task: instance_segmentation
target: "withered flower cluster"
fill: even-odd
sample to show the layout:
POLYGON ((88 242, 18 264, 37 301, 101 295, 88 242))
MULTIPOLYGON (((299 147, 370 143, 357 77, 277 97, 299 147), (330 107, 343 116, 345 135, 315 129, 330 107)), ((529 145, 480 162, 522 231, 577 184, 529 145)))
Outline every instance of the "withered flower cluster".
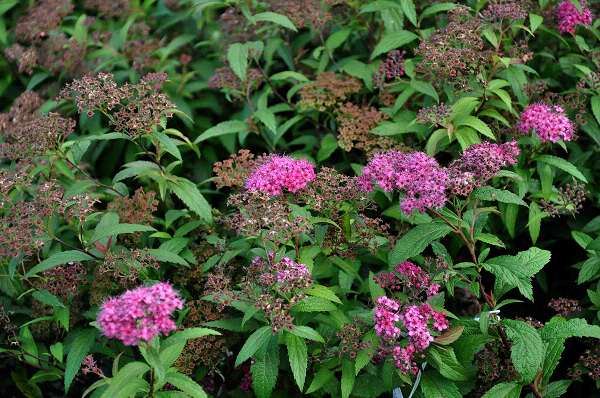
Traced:
POLYGON ((256 26, 251 26, 241 11, 236 7, 229 7, 219 16, 218 23, 220 28, 219 30, 223 33, 225 41, 229 43, 242 42, 252 41, 256 36, 256 26))
POLYGON ((291 330, 293 326, 293 317, 290 312, 292 307, 305 297, 305 290, 312 285, 312 276, 304 264, 297 263, 289 258, 285 257, 277 261, 274 253, 269 253, 266 259, 259 257, 254 258, 247 270, 241 284, 243 297, 262 311, 269 322, 274 333, 282 329, 291 330))
POLYGON ((150 27, 143 22, 139 22, 132 25, 129 31, 130 39, 124 44, 124 54, 132 63, 133 68, 139 71, 151 70, 158 61, 154 54, 164 43, 160 40, 156 39, 151 33, 150 27))
POLYGON ((226 187, 231 188, 242 188, 253 169, 257 167, 260 160, 255 158, 255 155, 246 149, 240 149, 237 154, 232 154, 228 159, 214 163, 213 168, 213 172, 215 176, 214 182, 218 189, 226 187))
POLYGON ((24 43, 30 43, 44 39, 48 36, 49 31, 53 30, 59 26, 64 18, 70 14, 73 10, 73 5, 70 0, 40 0, 18 21, 15 30, 15 35, 18 41, 24 43))
POLYGON ((155 198, 156 194, 155 192, 145 192, 141 186, 134 193, 133 197, 116 197, 108 206, 108 210, 116 212, 119 216, 120 221, 124 223, 135 224, 151 224, 154 218, 153 213, 157 211, 158 202, 155 198))
POLYGON ((555 311, 558 314, 564 317, 567 317, 575 315, 583 311, 583 309, 579 301, 580 300, 565 298, 566 297, 553 298, 548 304, 548 307, 555 311))
POLYGON ((362 341, 367 329, 365 325, 359 320, 352 321, 354 322, 343 325, 340 331, 335 334, 340 339, 338 356, 346 356, 353 360, 361 350, 367 349, 372 345, 368 342, 362 341))
POLYGON ((287 16, 292 21, 296 27, 300 29, 311 26, 318 31, 324 30, 326 24, 332 19, 332 15, 324 6, 326 5, 320 0, 269 0, 268 2, 272 10, 277 13, 287 16))
POLYGON ((4 142, 0 144, 0 157, 14 160, 43 155, 49 150, 56 148, 58 144, 74 131, 75 124, 73 120, 64 118, 53 112, 44 117, 37 111, 43 100, 36 94, 32 92, 24 92, 14 102, 9 111, 0 115, 0 134, 4 137, 4 142))
POLYGON ((481 396, 492 387, 502 382, 512 381, 518 377, 517 373, 510 358, 510 349, 503 347, 501 342, 497 341, 493 341, 486 344, 483 349, 476 354, 475 358, 475 362, 478 370, 477 375, 476 396, 481 396))
POLYGON ((491 20, 510 20, 523 19, 527 17, 530 4, 528 0, 492 0, 482 12, 482 16, 486 19, 491 20))
POLYGON ((82 220, 93 211, 95 200, 86 194, 78 195, 74 197, 66 197, 64 190, 57 181, 46 181, 34 186, 29 193, 33 199, 26 200, 11 201, 6 194, 2 196, 0 223, 3 233, 0 237, 0 257, 15 257, 21 254, 25 256, 32 256, 43 244, 43 235, 45 231, 45 220, 53 214, 61 215, 66 219, 77 219, 82 220))
POLYGON ((584 375, 588 376, 590 378, 595 381, 600 380, 600 349, 597 345, 596 347, 586 350, 580 357, 578 362, 570 369, 568 373, 571 378, 575 380, 581 380, 584 375))
MULTIPOLYGON (((190 375, 199 364, 209 368, 214 368, 225 355, 227 350, 226 339, 224 336, 214 336, 206 336, 188 341, 183 351, 175 363, 175 366, 184 373, 190 375)), ((205 324, 203 323, 222 319, 222 314, 216 305, 212 303, 200 300, 193 300, 185 303, 189 311, 183 322, 183 326, 187 328, 194 327, 201 327, 205 324)))
POLYGON ((345 101, 350 95, 358 92, 363 86, 356 78, 338 75, 332 72, 323 72, 317 76, 316 80, 307 84, 299 91, 300 97, 300 107, 307 109, 315 109, 321 111, 326 111, 345 101))
POLYGON ((98 13, 98 15, 109 18, 118 18, 129 15, 130 10, 130 0, 113 0, 109 1, 101 0, 85 0, 84 5, 86 9, 94 11, 98 13))
POLYGON ((376 85, 380 86, 381 88, 386 81, 392 81, 398 78, 403 76, 405 74, 404 65, 404 58, 405 52, 400 50, 393 50, 388 53, 385 60, 381 64, 377 73, 376 72, 373 78, 376 85))
POLYGON ((70 83, 62 91, 59 98, 74 100, 80 113, 85 112, 91 117, 96 111, 105 114, 116 131, 123 132, 134 138, 150 132, 158 125, 164 117, 172 117, 172 110, 176 107, 165 94, 161 93, 160 89, 167 77, 165 73, 154 73, 148 74, 137 84, 124 84, 120 86, 115 82, 112 75, 107 73, 100 73, 94 76, 87 75, 70 83))
POLYGON ((231 68, 226 66, 216 69, 214 73, 208 81, 208 87, 214 89, 222 89, 231 90, 238 97, 245 97, 260 87, 264 79, 260 70, 253 68, 248 69, 245 80, 241 81, 239 77, 235 74, 231 68))
POLYGON ((73 10, 73 6, 69 0, 43 0, 33 7, 29 11, 17 24, 15 28, 15 35, 18 42, 5 50, 6 57, 17 64, 19 72, 31 74, 36 67, 41 67, 56 75, 64 74, 68 76, 76 76, 82 74, 85 69, 84 61, 86 52, 86 47, 72 38, 70 40, 64 33, 56 31, 63 19, 73 10))
POLYGON ((80 262, 75 262, 55 267, 42 273, 42 277, 35 282, 35 286, 40 289, 44 289, 61 299, 65 303, 82 293, 82 288, 87 282, 87 270, 80 262))
POLYGON ((383 121, 389 117, 375 108, 366 106, 360 106, 347 102, 338 108, 336 119, 339 125, 338 130, 338 143, 340 147, 346 151, 350 151, 354 148, 364 152, 368 155, 378 152, 386 151, 394 149, 401 149, 401 145, 395 140, 391 138, 372 134, 371 130, 378 126, 383 121))
POLYGON ((266 193, 258 191, 244 191, 230 195, 227 205, 238 210, 223 220, 226 227, 241 235, 259 237, 266 241, 281 244, 311 230, 311 224, 305 217, 293 215, 288 202, 285 196, 279 196, 273 197, 266 193))
POLYGON ((554 199, 550 201, 542 199, 540 203, 544 211, 552 217, 556 217, 562 215, 576 215, 582 210, 583 204, 587 198, 587 192, 585 184, 579 182, 575 180, 571 183, 568 183, 558 188, 554 199))
POLYGON ((476 75, 486 63, 491 55, 485 49, 485 44, 481 34, 482 21, 476 17, 471 16, 467 8, 463 7, 457 7, 449 13, 449 22, 447 26, 434 32, 428 39, 421 42, 416 52, 422 59, 417 68, 421 72, 430 77, 432 82, 449 82, 455 84, 459 87, 465 87, 469 77, 476 75))

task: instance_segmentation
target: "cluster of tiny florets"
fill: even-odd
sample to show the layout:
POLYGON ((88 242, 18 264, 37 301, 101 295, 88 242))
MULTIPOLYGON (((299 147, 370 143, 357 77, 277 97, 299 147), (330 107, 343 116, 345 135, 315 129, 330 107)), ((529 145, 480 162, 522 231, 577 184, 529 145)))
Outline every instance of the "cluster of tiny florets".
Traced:
POLYGON ((384 289, 388 289, 392 291, 403 291, 408 295, 417 298, 424 292, 428 298, 437 294, 440 289, 440 285, 436 283, 432 283, 430 274, 420 267, 408 260, 397 265, 392 272, 382 272, 374 277, 375 282, 384 289))
POLYGON ((405 74, 404 63, 404 58, 405 52, 400 50, 393 50, 387 54, 386 58, 381 64, 378 71, 374 76, 374 80, 378 86, 382 86, 386 81, 392 81, 398 78, 403 76, 405 74))
POLYGON ((496 144, 487 142, 473 145, 466 149, 462 156, 458 159, 451 163, 448 169, 449 182, 448 187, 449 193, 453 195, 467 196, 476 188, 480 187, 493 177, 504 167, 515 164, 520 152, 517 144, 514 140, 503 144, 496 144))
POLYGON ((175 310, 183 308, 183 302, 178 294, 169 283, 158 283, 149 287, 140 287, 126 292, 120 296, 111 298, 103 303, 97 321, 104 335, 109 338, 115 338, 121 341, 126 345, 136 345, 143 341, 149 341, 160 334, 167 334, 176 329, 175 323, 170 317, 175 310))
POLYGON ((432 330, 440 332, 448 328, 449 324, 444 313, 436 311, 427 303, 416 305, 401 306, 396 300, 383 296, 377 299, 374 315, 375 332, 382 340, 384 345, 392 346, 390 351, 397 367, 402 373, 416 373, 418 369, 414 360, 415 354, 425 351, 434 339, 432 330), (404 346, 399 345, 397 340, 404 334, 408 337, 408 344, 404 346), (403 326, 406 332, 399 326, 403 326))
POLYGON ((309 161, 302 159, 295 159, 288 156, 272 155, 261 165, 253 171, 246 181, 245 186, 249 191, 258 191, 266 193, 272 196, 276 196, 281 194, 285 191, 295 193, 306 187, 316 177, 314 167, 309 161))
POLYGON ((405 153, 394 151, 376 154, 363 170, 363 174, 359 178, 360 187, 365 191, 372 191, 374 182, 385 191, 391 191, 395 189, 403 191, 405 195, 401 202, 401 209, 408 214, 416 210, 421 211, 432 208, 441 208, 447 200, 445 192, 448 181, 447 173, 439 165, 435 159, 421 152, 405 153))
POLYGON ((571 0, 564 0, 556 6, 555 12, 558 24, 558 28, 561 33, 567 33, 574 34, 577 25, 591 25, 593 18, 592 12, 587 6, 586 1, 580 1, 581 10, 578 10, 571 0))
POLYGON ((533 130, 543 142, 556 142, 560 140, 569 141, 573 139, 575 132, 575 128, 573 123, 568 117, 562 107, 556 105, 552 106, 542 103, 536 103, 526 107, 522 113, 517 128, 519 132, 526 134, 533 130))

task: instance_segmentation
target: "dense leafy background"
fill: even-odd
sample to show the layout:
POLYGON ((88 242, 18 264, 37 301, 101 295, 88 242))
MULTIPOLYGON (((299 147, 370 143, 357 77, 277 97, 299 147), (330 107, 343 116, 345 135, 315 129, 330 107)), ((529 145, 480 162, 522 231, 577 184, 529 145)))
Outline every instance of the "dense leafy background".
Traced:
MULTIPOLYGON (((0 97, 2 133, 0 303, 0 349, 3 396, 80 396, 87 390, 99 397, 160 396, 317 396, 366 397, 389 396, 442 397, 597 396, 600 322, 600 124, 600 62, 598 22, 562 34, 557 27, 554 1, 300 0, 5 1, 0 2, 0 97), (455 197, 439 211, 405 214, 399 209, 402 195, 376 190, 368 196, 342 190, 377 151, 424 151, 446 167, 472 145, 487 141, 500 143, 519 140, 520 158, 466 198, 455 197), (419 374, 403 374, 377 349, 380 342, 373 330, 374 301, 386 293, 373 278, 407 259, 421 266, 443 289, 428 300, 437 309, 446 311, 451 324, 419 358, 419 374), (137 348, 103 337, 95 322, 99 306, 106 298, 155 281, 170 281, 187 303, 175 316, 180 331, 137 348), (318 188, 261 202, 244 196, 243 183, 259 155, 273 153, 307 159, 320 170, 334 169, 318 188), (257 287, 248 268, 254 257, 287 256, 311 269, 312 286, 287 294, 257 287), (576 139, 551 143, 516 132, 521 111, 536 101, 562 106, 576 127, 576 139), (84 92, 83 103, 117 94, 107 88, 92 90, 98 72, 111 73, 117 85, 146 91, 147 96, 129 97, 124 118, 136 113, 149 130, 115 123, 116 109, 78 109, 71 95, 84 92), (294 327, 278 328, 262 299, 288 299, 294 327), (12 104, 27 90, 39 94, 37 117, 12 104), (62 137, 53 112, 75 121, 74 133, 62 137), (141 78, 156 71, 167 74, 161 89, 143 85, 141 78), (87 355, 92 355, 105 377, 80 370, 87 355), (226 160, 241 150, 235 163, 226 160), (159 116, 143 112, 160 108, 159 116)), ((573 7, 588 7, 597 14, 599 2, 572 2, 573 7)))

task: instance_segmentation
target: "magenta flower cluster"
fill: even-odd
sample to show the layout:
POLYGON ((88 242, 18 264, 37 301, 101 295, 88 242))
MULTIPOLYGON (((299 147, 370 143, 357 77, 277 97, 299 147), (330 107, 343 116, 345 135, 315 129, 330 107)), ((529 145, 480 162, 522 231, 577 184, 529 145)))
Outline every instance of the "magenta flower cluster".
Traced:
POLYGON ((400 306, 398 302, 385 296, 382 296, 377 299, 374 315, 375 327, 376 334, 386 340, 392 340, 401 336, 401 330, 396 325, 400 319, 400 315, 398 313, 400 306))
POLYGON ((521 133, 526 134, 533 130, 543 142, 556 142, 560 140, 568 141, 572 140, 575 132, 575 128, 573 123, 567 116, 563 108, 557 105, 552 106, 542 103, 536 103, 526 107, 522 113, 517 128, 521 133))
POLYGON ((245 185, 248 190, 255 191, 260 191, 273 196, 279 195, 286 191, 293 193, 297 192, 306 187, 316 176, 314 166, 306 160, 293 158, 288 156, 272 155, 261 165, 256 168, 247 179, 245 185))
POLYGON ((561 33, 567 33, 574 34, 577 25, 591 25, 593 18, 591 10, 587 6, 586 2, 583 0, 580 1, 581 11, 569 0, 564 0, 559 4, 558 4, 555 10, 556 17, 558 24, 558 28, 561 33))
POLYGON ((301 281, 310 280, 311 276, 310 272, 304 264, 298 263, 294 261, 287 257, 283 257, 276 265, 276 275, 277 283, 284 284, 295 284, 301 281))
POLYGON ((436 311, 427 303, 406 306, 402 310, 398 302, 383 295, 377 301, 374 316, 376 334, 382 338, 384 342, 393 345, 391 352, 395 362, 396 367, 405 373, 416 373, 418 369, 414 360, 414 355, 427 349, 434 339, 431 329, 440 332, 448 328, 449 323, 444 313, 436 311), (402 329, 397 325, 400 321, 405 328, 409 343, 405 346, 397 345, 397 340, 402 334, 402 329))
POLYGON ((143 341, 148 341, 161 334, 167 334, 177 328, 171 317, 172 313, 177 309, 183 308, 183 302, 179 295, 169 283, 158 283, 149 287, 140 287, 127 291, 120 296, 111 298, 104 302, 99 313, 97 321, 104 335, 109 338, 115 338, 121 341, 126 345, 136 345, 143 341))
POLYGON ((485 182, 495 176, 502 168, 516 163, 520 152, 516 140, 501 144, 496 144, 487 142, 479 144, 472 145, 464 151, 462 156, 451 164, 448 168, 449 182, 449 190, 452 194, 466 196, 470 194, 473 190, 485 184, 485 182))
POLYGON ((395 267, 393 272, 384 272, 379 274, 374 277, 375 282, 385 289, 389 289, 393 291, 399 291, 404 289, 408 289, 412 291, 414 296, 418 296, 424 291, 428 298, 439 293, 440 285, 436 283, 432 283, 430 275, 420 267, 409 261, 405 261, 395 267))
POLYGON ((436 160, 422 152, 404 153, 395 151, 376 154, 363 170, 363 174, 359 177, 358 182, 360 188, 367 192, 372 190, 374 182, 387 192, 396 189, 404 191, 405 195, 400 205, 402 210, 408 214, 416 210, 421 211, 431 208, 441 208, 447 200, 445 192, 448 180, 447 172, 439 165, 436 160))

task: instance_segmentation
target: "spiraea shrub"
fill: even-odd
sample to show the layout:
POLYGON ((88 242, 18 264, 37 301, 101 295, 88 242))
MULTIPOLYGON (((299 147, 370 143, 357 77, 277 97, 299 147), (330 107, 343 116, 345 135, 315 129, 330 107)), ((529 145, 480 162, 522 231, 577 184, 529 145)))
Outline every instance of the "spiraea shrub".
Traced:
POLYGON ((0 7, 0 397, 174 397, 295 397, 520 398, 594 397, 600 395, 600 34, 599 0, 124 0, 3 0, 0 7))

